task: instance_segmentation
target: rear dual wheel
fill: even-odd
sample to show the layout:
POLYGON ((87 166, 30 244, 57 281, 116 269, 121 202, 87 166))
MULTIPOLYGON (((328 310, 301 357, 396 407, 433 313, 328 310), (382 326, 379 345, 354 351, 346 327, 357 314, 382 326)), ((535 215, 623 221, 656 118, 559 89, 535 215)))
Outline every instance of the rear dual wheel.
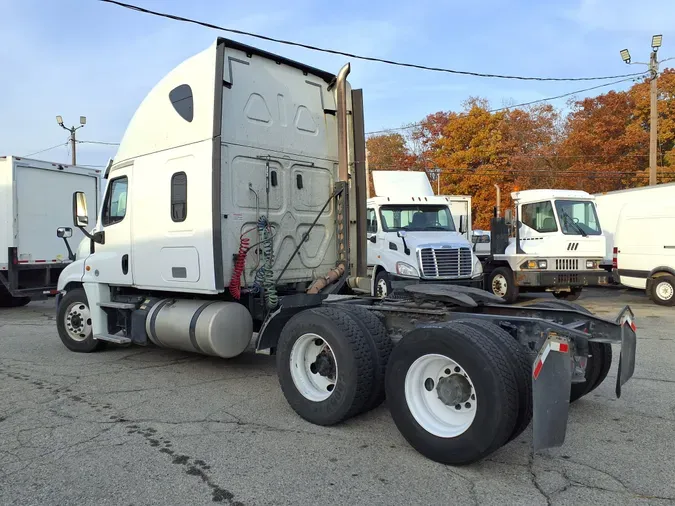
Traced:
POLYGON ((289 404, 299 416, 312 423, 320 425, 332 425, 377 407, 384 399, 384 376, 392 345, 383 325, 377 317, 366 309, 345 305, 307 310, 295 315, 283 328, 277 347, 277 373, 281 388, 289 404))
POLYGON ((520 362, 512 359, 511 353, 500 344, 502 337, 497 330, 476 325, 472 320, 415 329, 403 337, 391 354, 385 380, 387 402, 396 426, 411 446, 428 458, 441 463, 458 465, 472 463, 485 457, 505 444, 528 424, 527 406, 521 400, 524 370, 520 362))

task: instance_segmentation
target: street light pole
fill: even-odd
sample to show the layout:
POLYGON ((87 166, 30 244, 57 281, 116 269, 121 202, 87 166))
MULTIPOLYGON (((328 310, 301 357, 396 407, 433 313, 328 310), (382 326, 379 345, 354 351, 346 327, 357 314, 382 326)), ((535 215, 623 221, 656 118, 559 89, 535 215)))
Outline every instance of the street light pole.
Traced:
POLYGON ((85 126, 86 122, 86 116, 80 116, 80 126, 76 127, 74 126, 70 128, 65 127, 62 117, 59 114, 56 118, 58 124, 64 129, 70 132, 70 136, 69 140, 71 144, 71 155, 72 165, 76 165, 76 138, 75 134, 76 130, 85 126))
POLYGON ((652 38, 652 50, 649 63, 631 62, 631 57, 627 48, 620 51, 621 57, 626 64, 638 64, 648 66, 650 75, 650 138, 649 147, 650 151, 649 156, 649 185, 657 185, 657 158, 658 136, 658 90, 657 85, 659 61, 657 59, 657 53, 662 44, 662 35, 654 35, 652 38))
POLYGON ((657 52, 656 49, 651 52, 649 66, 651 78, 650 87, 650 148, 649 161, 650 165, 649 182, 650 186, 657 184, 657 143, 658 121, 658 111, 657 98, 658 94, 657 85, 658 69, 657 52))

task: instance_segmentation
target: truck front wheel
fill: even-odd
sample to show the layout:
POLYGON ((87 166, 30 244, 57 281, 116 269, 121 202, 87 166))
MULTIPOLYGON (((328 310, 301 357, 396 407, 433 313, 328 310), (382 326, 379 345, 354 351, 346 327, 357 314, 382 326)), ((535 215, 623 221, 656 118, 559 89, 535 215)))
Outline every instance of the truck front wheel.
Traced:
POLYGON ((105 347, 106 342, 94 339, 93 335, 91 315, 86 294, 83 288, 77 288, 66 293, 59 305, 57 316, 57 328, 59 336, 65 346, 71 351, 87 353, 101 349, 105 347))
POLYGON ((380 298, 385 298, 392 293, 392 289, 391 282, 389 276, 387 272, 381 269, 376 276, 375 281, 374 292, 375 290, 374 296, 380 298))
POLYGON ((518 285, 516 285, 514 273, 509 267, 498 267, 489 274, 488 281, 488 291, 492 292, 496 296, 500 297, 510 304, 514 303, 518 299, 519 293, 518 285))

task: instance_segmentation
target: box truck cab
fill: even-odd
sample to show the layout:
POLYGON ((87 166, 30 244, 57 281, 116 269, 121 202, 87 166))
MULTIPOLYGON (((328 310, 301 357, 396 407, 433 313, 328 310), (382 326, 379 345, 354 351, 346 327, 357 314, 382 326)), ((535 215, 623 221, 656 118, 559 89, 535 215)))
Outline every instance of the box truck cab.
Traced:
POLYGON ((675 305, 675 205, 662 202, 649 203, 641 202, 624 205, 620 212, 615 233, 613 258, 615 281, 630 288, 644 289, 652 301, 659 305, 670 306, 675 305))
POLYGON ((462 215, 456 222, 451 212, 452 196, 435 196, 425 173, 408 171, 373 171, 373 180, 376 196, 367 201, 367 234, 368 242, 367 257, 372 280, 372 295, 382 297, 389 295, 394 288, 421 282, 448 283, 482 287, 482 267, 465 235, 468 225, 462 215))
POLYGON ((511 195, 516 212, 515 223, 510 218, 512 211, 507 209, 507 219, 493 219, 493 228, 491 232, 491 254, 485 262, 487 285, 492 292, 510 302, 514 302, 520 292, 552 292, 556 298, 574 300, 578 298, 584 286, 604 285, 608 283, 609 273, 599 266, 605 251, 605 241, 595 207, 593 196, 583 191, 543 189, 513 192, 511 195), (506 222, 516 226, 510 227, 506 222))

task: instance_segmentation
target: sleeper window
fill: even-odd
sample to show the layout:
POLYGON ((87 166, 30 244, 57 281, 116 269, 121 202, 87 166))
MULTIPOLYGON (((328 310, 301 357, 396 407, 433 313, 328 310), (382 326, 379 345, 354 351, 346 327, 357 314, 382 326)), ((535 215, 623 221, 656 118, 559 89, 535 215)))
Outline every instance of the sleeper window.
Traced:
POLYGON ((127 204, 128 178, 124 176, 110 181, 102 217, 102 222, 103 226, 110 226, 123 220, 125 216, 127 204))
POLYGON ((171 217, 174 222, 181 222, 185 220, 187 215, 187 177, 185 172, 174 173, 171 179, 171 217))

